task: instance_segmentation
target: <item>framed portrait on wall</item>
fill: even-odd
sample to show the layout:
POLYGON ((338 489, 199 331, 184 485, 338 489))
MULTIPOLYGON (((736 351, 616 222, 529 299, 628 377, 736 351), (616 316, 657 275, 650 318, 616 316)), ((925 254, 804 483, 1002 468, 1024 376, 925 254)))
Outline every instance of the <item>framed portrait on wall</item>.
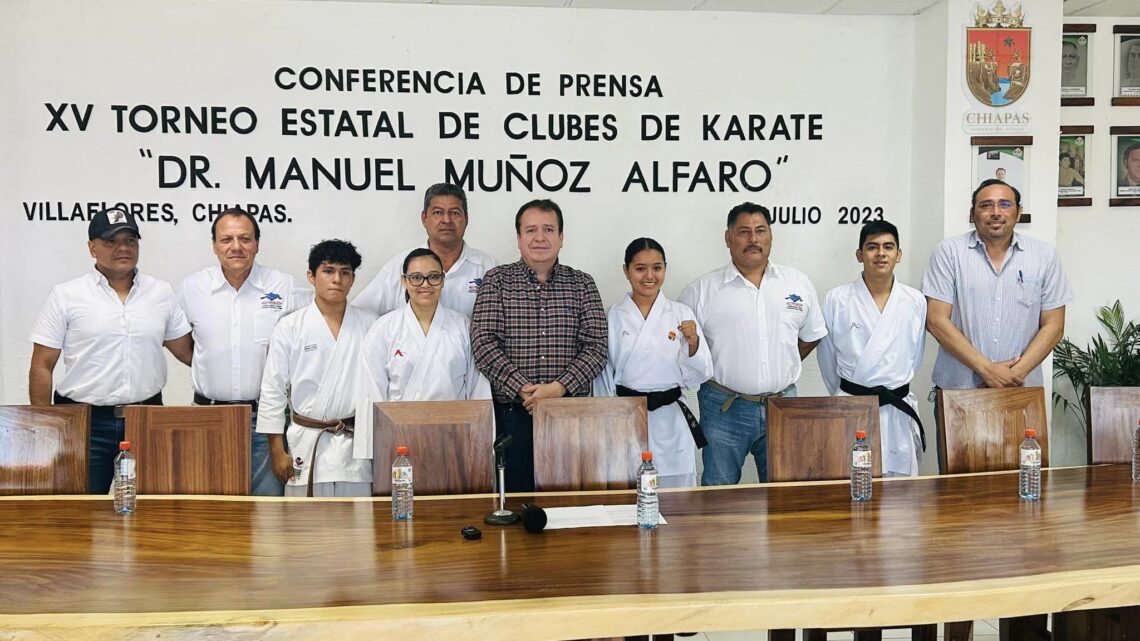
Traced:
POLYGON ((975 186, 988 179, 999 179, 1017 189, 1021 196, 1022 215, 1018 221, 1024 223, 1031 222, 1027 185, 1028 181, 1028 146, 1023 144, 984 144, 975 146, 974 163, 975 186))
POLYGON ((1126 98, 1140 98, 1140 34, 1119 33, 1115 34, 1116 42, 1116 58, 1114 67, 1114 75, 1116 79, 1116 96, 1126 98))
POLYGON ((1113 136, 1113 157, 1112 162, 1113 170, 1114 196, 1118 198, 1140 198, 1140 133, 1134 134, 1122 134, 1113 136))
POLYGON ((1085 156, 1085 135, 1080 135, 1060 135, 1059 157, 1058 198, 1081 198, 1086 195, 1085 156))
POLYGON ((1065 33, 1062 37, 1061 59, 1062 67, 1061 98, 1077 98, 1091 95, 1089 80, 1090 56, 1091 51, 1090 42, 1092 34, 1088 33, 1065 33))

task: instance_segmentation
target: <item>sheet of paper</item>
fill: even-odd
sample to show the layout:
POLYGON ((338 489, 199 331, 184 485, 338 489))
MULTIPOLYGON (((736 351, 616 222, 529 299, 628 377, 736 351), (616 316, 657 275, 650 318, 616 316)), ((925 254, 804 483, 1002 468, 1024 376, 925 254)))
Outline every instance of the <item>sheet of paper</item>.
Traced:
MULTIPOLYGON (((595 505, 591 506, 557 507, 545 509, 548 520, 546 530, 591 527, 632 526, 636 525, 636 505, 595 505)), ((659 521, 662 525, 666 524, 666 519, 662 516, 659 521)))

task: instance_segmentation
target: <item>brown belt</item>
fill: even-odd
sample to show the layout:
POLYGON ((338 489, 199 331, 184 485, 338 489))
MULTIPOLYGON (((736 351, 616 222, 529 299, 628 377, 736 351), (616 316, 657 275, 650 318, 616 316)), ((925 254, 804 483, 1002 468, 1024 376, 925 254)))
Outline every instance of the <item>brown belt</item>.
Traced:
MULTIPOLYGON (((293 410, 292 415, 292 422, 302 427, 321 430, 335 435, 343 432, 354 433, 355 417, 349 417, 344 419, 327 421, 315 419, 300 414, 293 410)), ((316 466, 317 450, 320 437, 319 435, 313 446, 310 458, 310 471, 307 489, 307 496, 312 497, 316 466)))
POLYGON ((747 401, 766 405, 769 398, 783 396, 789 392, 792 387, 791 385, 784 389, 777 392, 754 395, 743 394, 722 385, 713 380, 711 379, 706 382, 714 388, 731 396, 721 405, 721 413, 727 412, 734 402, 739 398, 747 401))

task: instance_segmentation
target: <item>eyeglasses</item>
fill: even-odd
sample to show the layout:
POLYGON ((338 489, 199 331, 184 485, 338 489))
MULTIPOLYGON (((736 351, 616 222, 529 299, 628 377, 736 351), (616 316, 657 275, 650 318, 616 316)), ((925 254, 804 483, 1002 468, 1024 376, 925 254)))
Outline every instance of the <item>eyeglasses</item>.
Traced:
POLYGON ((976 203, 975 207, 980 211, 985 212, 992 212, 996 206, 1000 211, 1007 212, 1015 208, 1015 203, 1012 201, 1003 199, 998 201, 988 200, 976 203))
POLYGON ((432 272, 426 275, 419 273, 403 274, 403 277, 409 281, 414 286, 421 286, 425 281, 432 287, 438 286, 444 281, 444 274, 440 272, 432 272))

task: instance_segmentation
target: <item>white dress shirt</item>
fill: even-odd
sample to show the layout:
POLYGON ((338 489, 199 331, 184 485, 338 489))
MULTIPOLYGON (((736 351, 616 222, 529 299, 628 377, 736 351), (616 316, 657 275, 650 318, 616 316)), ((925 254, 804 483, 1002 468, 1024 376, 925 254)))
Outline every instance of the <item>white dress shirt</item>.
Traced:
POLYGON ((220 266, 216 265, 191 274, 182 282, 177 291, 178 298, 193 330, 194 350, 191 372, 195 391, 208 398, 219 401, 257 400, 260 390, 262 375, 271 333, 278 320, 287 314, 308 304, 312 298, 311 290, 297 289, 293 276, 254 264, 249 275, 239 290, 235 290, 225 279, 220 266))
POLYGON ((827 331, 814 286, 805 274, 793 268, 769 263, 759 286, 752 285, 732 263, 699 277, 682 291, 679 301, 693 310, 708 342, 713 362, 713 377, 716 382, 737 392, 752 395, 779 392, 797 381, 802 370, 797 341, 811 342, 823 339, 827 331))
MULTIPOLYGON (((446 273, 440 304, 471 319, 477 291, 485 273, 498 264, 491 256, 464 243, 463 249, 458 259, 446 273)), ((376 276, 351 304, 382 316, 402 307, 405 302, 405 290, 401 281, 403 263, 409 253, 415 249, 428 247, 426 242, 420 246, 411 248, 397 254, 387 261, 376 276)))
POLYGON ((150 398, 161 391, 166 382, 167 372, 163 343, 186 335, 191 329, 169 283, 137 272, 125 302, 121 301, 104 276, 93 268, 89 273, 54 287, 34 327, 30 339, 35 343, 61 351, 66 372, 56 388, 58 393, 75 401, 100 406, 120 405, 134 403, 150 398))

